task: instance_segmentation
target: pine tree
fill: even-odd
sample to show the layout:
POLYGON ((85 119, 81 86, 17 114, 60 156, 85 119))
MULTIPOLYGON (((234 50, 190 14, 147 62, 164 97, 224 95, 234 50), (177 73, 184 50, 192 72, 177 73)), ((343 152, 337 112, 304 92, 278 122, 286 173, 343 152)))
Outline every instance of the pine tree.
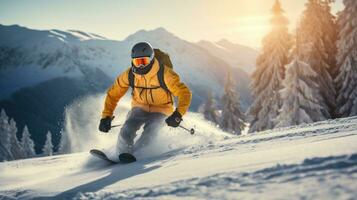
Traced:
POLYGON ((52 136, 50 131, 49 130, 46 136, 46 141, 43 147, 42 152, 43 150, 43 155, 46 156, 51 156, 53 155, 53 151, 52 136))
POLYGON ((214 99, 211 91, 210 90, 207 94, 207 98, 205 103, 202 106, 201 111, 203 114, 205 119, 210 121, 216 124, 218 124, 218 117, 216 113, 216 109, 214 103, 214 99))
POLYGON ((3 109, 1 109, 0 118, 0 161, 8 160, 12 160, 13 158, 10 148, 11 147, 10 140, 10 126, 8 121, 8 117, 3 109))
POLYGON ((244 121, 244 116, 240 109, 239 95, 234 88, 235 88, 235 86, 231 78, 231 76, 229 72, 228 74, 227 81, 225 85, 225 89, 224 93, 222 97, 222 104, 223 108, 222 113, 222 118, 220 123, 220 127, 224 130, 231 133, 238 135, 240 135, 245 126, 244 121))
POLYGON ((329 65, 328 71, 333 79, 335 79, 338 73, 337 63, 336 59, 337 49, 337 45, 338 27, 336 21, 336 16, 331 13, 331 8, 330 4, 334 1, 332 0, 325 0, 321 2, 322 9, 321 7, 322 12, 321 13, 322 17, 321 18, 323 26, 322 27, 324 30, 323 40, 326 48, 327 56, 327 61, 326 61, 329 65))
POLYGON ((282 93, 283 105, 281 109, 280 114, 277 119, 277 123, 276 127, 284 127, 306 123, 311 123, 317 121, 323 120, 322 108, 320 104, 322 97, 320 96, 317 84, 314 79, 318 76, 311 67, 307 64, 303 62, 296 57, 289 65, 287 65, 286 77, 283 82, 284 88, 281 92, 282 93))
POLYGON ((321 0, 309 0, 304 11, 300 26, 301 32, 301 42, 304 44, 305 48, 301 55, 301 60, 312 67, 312 68, 319 76, 316 77, 319 90, 323 98, 321 104, 327 112, 323 112, 324 114, 323 119, 328 119, 334 116, 334 112, 336 108, 336 91, 332 76, 331 77, 330 71, 332 72, 334 67, 334 63, 333 59, 334 55, 333 48, 335 44, 332 38, 333 33, 330 33, 334 27, 328 25, 331 20, 331 15, 326 11, 329 11, 325 3, 321 0))
POLYGON ((345 7, 343 11, 339 14, 338 18, 339 32, 338 47, 338 51, 337 60, 339 68, 339 73, 336 79, 338 90, 338 95, 337 99, 338 105, 338 112, 341 117, 353 116, 357 115, 357 1, 353 0, 344 0, 345 7))
POLYGON ((284 88, 280 91, 282 98, 283 104, 278 117, 276 118, 277 123, 276 127, 285 127, 324 120, 327 111, 323 108, 327 106, 323 104, 323 98, 319 90, 317 77, 319 76, 310 65, 302 61, 301 57, 305 54, 307 44, 303 43, 300 34, 301 32, 299 27, 296 32, 296 40, 294 52, 294 60, 286 66, 286 75, 283 84, 284 88))
POLYGON ((27 158, 34 157, 36 155, 34 147, 35 146, 27 127, 26 125, 23 130, 21 142, 25 155, 27 158))
POLYGON ((288 63, 288 56, 292 43, 292 38, 288 31, 288 20, 284 15, 284 11, 282 10, 280 2, 277 0, 272 8, 273 18, 271 19, 272 31, 263 39, 263 47, 261 55, 257 58, 257 68, 252 76, 252 92, 254 100, 248 111, 250 118, 250 132, 260 131, 273 128, 276 125, 274 120, 277 116, 282 103, 279 91, 282 89, 282 81, 284 77, 285 70, 284 66, 288 63))
POLYGON ((10 119, 10 127, 9 131, 10 137, 10 148, 11 154, 12 154, 14 159, 21 159, 26 157, 22 146, 17 137, 17 131, 18 131, 15 120, 14 119, 10 119))

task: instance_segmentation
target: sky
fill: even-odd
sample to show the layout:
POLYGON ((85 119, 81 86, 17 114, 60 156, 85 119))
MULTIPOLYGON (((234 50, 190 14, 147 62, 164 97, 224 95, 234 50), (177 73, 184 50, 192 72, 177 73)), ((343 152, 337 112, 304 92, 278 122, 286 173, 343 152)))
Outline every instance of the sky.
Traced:
MULTIPOLYGON (((30 28, 43 30, 50 29, 70 30, 72 29, 95 33, 110 39, 123 40, 129 35, 139 30, 144 29, 149 30, 162 27, 173 33, 177 36, 191 42, 197 42, 201 40, 217 41, 221 39, 227 39, 233 42, 257 48, 261 47, 261 41, 264 36, 269 30, 270 11, 275 0, 161 0, 47 0, 0 0, 0 24, 7 25, 16 24, 30 28)), ((283 7, 290 22, 290 28, 293 29, 303 10, 307 0, 280 0, 283 7)), ((333 5, 333 13, 343 9, 342 0, 337 0, 333 5)))

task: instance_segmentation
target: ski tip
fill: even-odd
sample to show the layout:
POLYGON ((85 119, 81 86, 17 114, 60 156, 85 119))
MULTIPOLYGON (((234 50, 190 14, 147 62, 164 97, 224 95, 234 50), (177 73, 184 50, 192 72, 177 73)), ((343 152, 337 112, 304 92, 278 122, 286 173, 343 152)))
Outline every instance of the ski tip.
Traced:
POLYGON ((97 149, 91 149, 89 152, 92 154, 105 154, 103 152, 97 149))
POLYGON ((106 161, 113 164, 117 164, 119 162, 110 159, 110 157, 109 159, 105 153, 101 151, 96 149, 92 149, 91 151, 90 149, 90 154, 93 156, 106 161))

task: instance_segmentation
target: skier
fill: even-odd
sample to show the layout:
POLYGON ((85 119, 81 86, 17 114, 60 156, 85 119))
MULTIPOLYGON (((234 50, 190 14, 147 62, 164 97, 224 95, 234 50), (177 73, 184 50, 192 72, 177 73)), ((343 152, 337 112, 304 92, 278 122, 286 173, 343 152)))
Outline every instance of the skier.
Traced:
POLYGON ((132 89, 132 107, 127 115, 126 120, 121 129, 118 137, 117 148, 119 154, 126 153, 132 154, 135 148, 144 146, 150 142, 155 136, 163 125, 164 119, 168 126, 175 127, 179 126, 183 116, 189 108, 191 101, 191 92, 185 84, 181 82, 179 76, 170 68, 162 64, 155 56, 154 50, 150 44, 146 42, 141 42, 134 45, 131 52, 131 59, 132 57, 131 67, 118 76, 111 87, 108 89, 101 120, 100 121, 99 130, 103 132, 108 132, 111 128, 111 123, 114 117, 113 112, 120 98, 125 94, 130 86, 132 89), (134 140, 136 133, 143 124, 145 126, 141 136, 134 146, 134 140), (173 104, 173 96, 178 98, 178 104, 175 110, 173 104))

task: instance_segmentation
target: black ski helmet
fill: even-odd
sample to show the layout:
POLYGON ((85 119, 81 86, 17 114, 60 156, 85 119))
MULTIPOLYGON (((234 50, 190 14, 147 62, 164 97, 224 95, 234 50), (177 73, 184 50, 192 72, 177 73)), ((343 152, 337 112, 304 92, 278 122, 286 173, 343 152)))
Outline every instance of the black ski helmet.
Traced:
POLYGON ((136 44, 135 44, 132 49, 131 54, 131 58, 146 57, 154 58, 154 51, 151 45, 147 42, 140 42, 136 44))

